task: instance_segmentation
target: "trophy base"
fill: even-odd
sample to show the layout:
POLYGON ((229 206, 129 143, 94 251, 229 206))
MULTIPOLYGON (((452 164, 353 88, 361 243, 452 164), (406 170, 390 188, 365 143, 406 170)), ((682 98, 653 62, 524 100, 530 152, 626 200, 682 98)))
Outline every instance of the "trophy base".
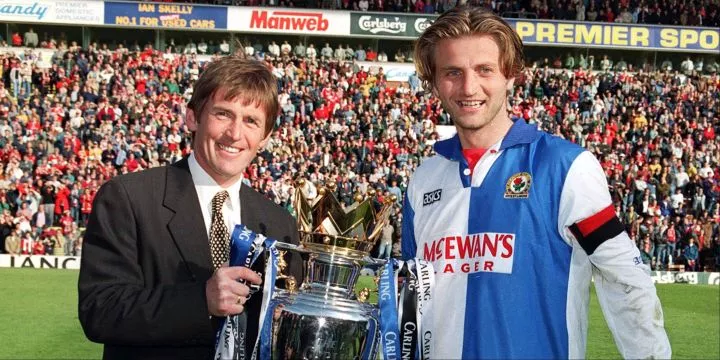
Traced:
POLYGON ((281 292, 273 299, 274 311, 272 330, 273 338, 271 351, 273 359, 358 359, 365 358, 374 359, 377 351, 378 328, 377 319, 373 313, 373 306, 352 300, 332 297, 324 297, 311 293, 295 293, 281 292))

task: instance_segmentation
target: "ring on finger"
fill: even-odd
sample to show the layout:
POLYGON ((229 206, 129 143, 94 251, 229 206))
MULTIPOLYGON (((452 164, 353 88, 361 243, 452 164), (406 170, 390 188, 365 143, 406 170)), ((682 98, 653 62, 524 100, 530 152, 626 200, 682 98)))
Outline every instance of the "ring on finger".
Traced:
POLYGON ((238 304, 242 305, 244 303, 245 297, 242 296, 238 296, 238 298, 236 302, 236 304, 238 304))

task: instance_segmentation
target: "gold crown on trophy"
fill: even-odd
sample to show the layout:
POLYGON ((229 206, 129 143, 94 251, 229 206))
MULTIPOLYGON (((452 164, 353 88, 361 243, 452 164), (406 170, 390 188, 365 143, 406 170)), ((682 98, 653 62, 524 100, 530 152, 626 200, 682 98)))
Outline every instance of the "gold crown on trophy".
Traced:
POLYGON ((306 184, 306 179, 299 179, 296 183, 294 203, 297 214, 297 223, 301 238, 301 242, 304 247, 314 250, 342 255, 363 257, 368 256, 389 220, 392 207, 397 199, 395 195, 388 196, 381 204, 380 209, 376 211, 373 199, 376 194, 371 188, 366 195, 356 194, 352 205, 343 207, 335 195, 336 184, 331 182, 317 188, 317 197, 308 200, 303 189, 306 184))

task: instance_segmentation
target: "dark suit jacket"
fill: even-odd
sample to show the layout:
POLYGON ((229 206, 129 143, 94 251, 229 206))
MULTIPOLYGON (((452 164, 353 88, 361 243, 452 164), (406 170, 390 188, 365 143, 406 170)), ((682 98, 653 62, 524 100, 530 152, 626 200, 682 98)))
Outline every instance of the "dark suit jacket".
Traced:
MULTIPOLYGON (((173 165, 116 177, 102 186, 95 199, 84 240, 79 281, 79 318, 86 335, 91 341, 105 344, 104 359, 209 359, 213 356, 215 336, 220 320, 209 317, 204 286, 213 273, 208 236, 186 158, 173 165)), ((288 212, 243 184, 240 192, 241 222, 253 230, 280 241, 297 244, 298 238, 295 222, 288 212)), ((258 293, 245 305, 248 316, 247 345, 252 347, 256 336, 262 295, 258 293)), ((301 261, 299 256, 289 259, 289 272, 301 280, 301 261)), ((262 268, 264 261, 257 261, 258 269, 262 268)))

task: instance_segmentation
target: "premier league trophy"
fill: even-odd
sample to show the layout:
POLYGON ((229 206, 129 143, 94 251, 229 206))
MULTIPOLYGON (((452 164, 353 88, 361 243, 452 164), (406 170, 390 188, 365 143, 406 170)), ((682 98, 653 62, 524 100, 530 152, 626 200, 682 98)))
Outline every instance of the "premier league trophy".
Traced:
POLYGON ((356 195, 354 204, 344 209, 335 196, 333 183, 318 189, 318 197, 308 200, 301 189, 305 185, 304 180, 299 180, 294 200, 301 246, 278 243, 277 248, 281 251, 299 252, 305 261, 305 278, 300 287, 295 287, 296 279, 282 274, 283 262, 278 262, 279 274, 276 280, 284 282, 284 289, 276 290, 267 310, 270 315, 265 328, 265 351, 261 351, 261 358, 290 359, 374 359, 378 350, 379 329, 376 306, 360 301, 355 296, 354 289, 362 268, 367 266, 379 268, 385 262, 373 259, 369 255, 388 220, 395 197, 386 199, 376 208, 373 191, 366 196, 356 195))

